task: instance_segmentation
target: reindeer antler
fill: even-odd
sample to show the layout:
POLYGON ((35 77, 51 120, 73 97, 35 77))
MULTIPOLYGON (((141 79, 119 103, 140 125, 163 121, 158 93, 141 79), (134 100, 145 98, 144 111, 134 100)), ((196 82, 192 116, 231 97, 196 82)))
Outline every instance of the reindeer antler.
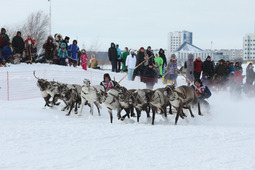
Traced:
POLYGON ((34 69, 33 74, 36 79, 40 79, 37 77, 36 78, 35 71, 34 69))

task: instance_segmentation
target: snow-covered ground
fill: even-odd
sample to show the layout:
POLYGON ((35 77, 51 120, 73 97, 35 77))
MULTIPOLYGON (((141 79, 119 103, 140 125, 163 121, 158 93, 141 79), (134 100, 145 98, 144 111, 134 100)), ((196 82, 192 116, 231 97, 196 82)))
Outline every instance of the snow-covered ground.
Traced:
MULTIPOLYGON (((103 105, 102 116, 98 116, 96 110, 93 116, 89 115, 89 107, 85 107, 82 118, 72 114, 68 118, 65 112, 60 111, 63 104, 59 107, 45 108, 43 99, 38 97, 24 100, 0 101, 0 169, 105 169, 200 169, 255 169, 255 118, 254 107, 255 99, 244 96, 240 98, 234 98, 227 92, 214 92, 209 100, 210 106, 210 112, 202 107, 203 116, 198 116, 196 107, 193 111, 196 118, 189 117, 185 120, 179 119, 178 125, 174 126, 174 116, 168 116, 167 120, 156 114, 155 126, 151 126, 151 119, 147 119, 144 112, 142 113, 141 122, 137 124, 136 119, 132 118, 123 122, 117 120, 115 111, 113 124, 109 123, 109 114, 103 105)), ((52 70, 51 74, 46 74, 45 78, 72 83, 82 83, 83 78, 87 77, 92 80, 92 84, 98 84, 102 79, 103 71, 89 69, 87 73, 79 68, 62 67, 52 65, 38 64, 28 65, 23 64, 19 65, 12 65, 7 68, 1 68, 0 73, 28 71, 30 77, 33 70, 37 70, 40 77, 40 70, 52 70), (65 72, 66 76, 75 71, 82 72, 70 78, 66 78, 58 73, 65 72), (57 74, 53 73, 58 70, 57 74)), ((129 88, 146 88, 140 81, 130 82, 125 79, 121 84, 129 88)), ((25 84, 39 95, 39 90, 36 86, 34 77, 31 84, 25 84)), ((109 73, 117 80, 119 80, 126 74, 122 73, 109 73)), ((184 78, 178 76, 178 85, 185 84, 184 78)), ((29 77, 23 82, 19 81, 19 86, 33 78, 29 77)), ((163 86, 160 81, 154 88, 163 86)), ((21 78, 17 76, 10 81, 21 78)))

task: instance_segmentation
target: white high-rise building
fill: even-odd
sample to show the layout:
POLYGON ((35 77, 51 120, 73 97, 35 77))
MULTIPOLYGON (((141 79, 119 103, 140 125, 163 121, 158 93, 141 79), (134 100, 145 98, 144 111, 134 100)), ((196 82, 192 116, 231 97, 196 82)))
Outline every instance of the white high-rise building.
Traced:
POLYGON ((175 52, 184 42, 188 42, 188 43, 192 44, 193 37, 192 32, 186 31, 185 30, 181 31, 169 32, 168 37, 168 56, 169 56, 175 52))
POLYGON ((246 34, 243 38, 243 60, 247 61, 248 60, 255 60, 255 34, 246 34))

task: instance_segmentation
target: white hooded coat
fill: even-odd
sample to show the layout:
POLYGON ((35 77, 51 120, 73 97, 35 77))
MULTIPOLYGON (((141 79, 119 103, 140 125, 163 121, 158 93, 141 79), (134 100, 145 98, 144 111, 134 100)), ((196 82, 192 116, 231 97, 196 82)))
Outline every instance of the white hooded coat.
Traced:
POLYGON ((126 65, 128 69, 132 69, 136 67, 136 57, 134 53, 133 56, 132 56, 131 52, 135 53, 134 52, 133 50, 130 50, 130 55, 128 55, 126 61, 126 65))

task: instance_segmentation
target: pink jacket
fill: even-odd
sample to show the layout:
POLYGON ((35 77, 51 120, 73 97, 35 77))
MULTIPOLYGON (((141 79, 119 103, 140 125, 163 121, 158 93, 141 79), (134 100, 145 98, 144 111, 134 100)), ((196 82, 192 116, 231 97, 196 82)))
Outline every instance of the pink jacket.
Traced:
POLYGON ((80 58, 81 62, 82 65, 87 64, 88 59, 88 55, 86 54, 82 54, 80 58))

